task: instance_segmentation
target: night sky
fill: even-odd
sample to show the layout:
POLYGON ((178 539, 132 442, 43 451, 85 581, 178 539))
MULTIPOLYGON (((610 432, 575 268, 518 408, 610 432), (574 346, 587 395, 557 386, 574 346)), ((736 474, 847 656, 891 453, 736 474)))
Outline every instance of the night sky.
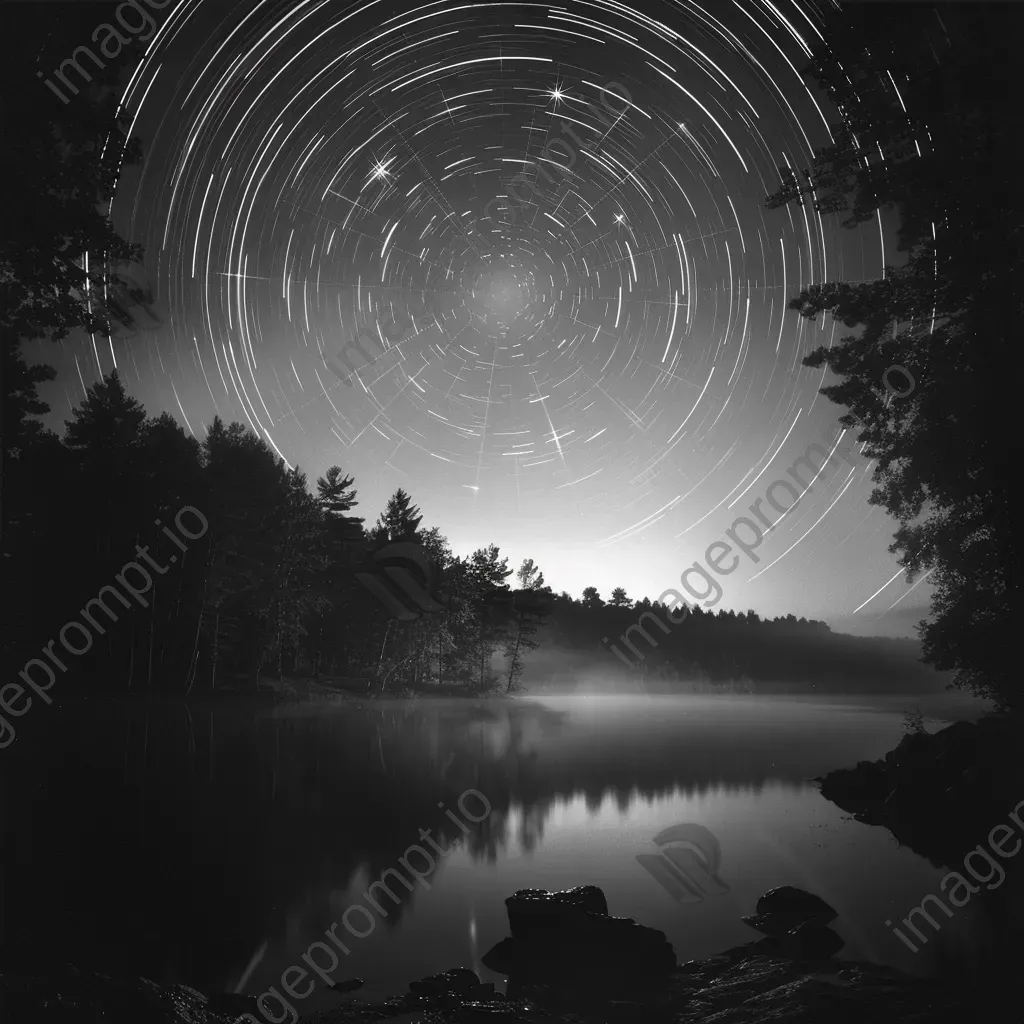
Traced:
MULTIPOLYGON (((377 3, 194 0, 152 14, 159 27, 140 66, 126 68, 124 101, 146 156, 125 174, 112 210, 119 231, 146 246, 146 272, 159 300, 134 332, 33 344, 28 355, 58 366, 58 381, 42 389, 60 422, 89 386, 114 367, 152 415, 167 410, 200 439, 213 416, 245 422, 312 481, 334 463, 355 477, 361 513, 371 524, 394 489, 403 487, 461 555, 493 541, 514 565, 532 556, 555 591, 624 586, 633 599, 679 587, 679 577, 812 442, 835 443, 840 411, 817 392, 830 378, 800 363, 813 348, 841 339, 831 322, 812 324, 785 309, 788 299, 815 281, 873 279, 898 258, 889 228, 880 221, 852 231, 807 209, 764 210, 764 196, 778 187, 778 165, 806 166, 837 116, 799 73, 816 38, 820 7, 781 0, 697 3, 434 3, 408 9, 377 3), (342 356, 357 333, 406 314, 416 321, 368 355, 342 356)), ((927 610, 929 582, 910 588, 888 547, 895 525, 868 502, 871 466, 861 456, 817 484, 732 574, 720 578, 722 608, 822 618, 844 633, 907 635, 927 610)))

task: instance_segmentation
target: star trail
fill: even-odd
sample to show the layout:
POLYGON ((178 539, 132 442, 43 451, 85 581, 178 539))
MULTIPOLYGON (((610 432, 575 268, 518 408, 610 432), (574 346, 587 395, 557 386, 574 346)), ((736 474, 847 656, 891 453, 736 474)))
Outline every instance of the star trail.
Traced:
MULTIPOLYGON (((356 476, 363 508, 374 509, 397 485, 407 488, 459 551, 493 540, 514 558, 536 557, 557 589, 621 586, 655 598, 743 510, 732 506, 767 483, 810 442, 838 436, 837 413, 817 392, 825 378, 800 364, 813 347, 838 340, 831 322, 810 324, 785 309, 788 299, 815 281, 876 279, 894 242, 882 221, 851 232, 808 208, 765 211, 764 196, 778 187, 778 166, 805 167, 837 118, 800 73, 817 39, 822 8, 799 2, 662 3, 636 8, 618 2, 427 4, 406 10, 379 2, 347 7, 331 2, 228 4, 192 0, 169 12, 125 90, 123 105, 146 150, 144 163, 126 175, 112 209, 129 236, 143 241, 163 320, 132 339, 96 339, 78 371, 84 384, 117 364, 139 396, 170 410, 199 435, 215 414, 245 422, 287 461, 315 474, 335 462, 356 476)), ((809 496, 773 533, 756 581, 730 577, 723 606, 847 617, 893 575, 889 521, 867 505, 870 469, 864 460, 809 496)), ((883 612, 904 594, 896 576, 858 616, 883 612)))

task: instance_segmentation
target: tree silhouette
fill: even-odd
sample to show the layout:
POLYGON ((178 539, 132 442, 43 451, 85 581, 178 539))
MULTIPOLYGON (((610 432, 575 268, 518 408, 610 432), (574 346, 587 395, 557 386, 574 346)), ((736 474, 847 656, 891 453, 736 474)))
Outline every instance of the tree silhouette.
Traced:
POLYGON ((112 460, 120 459, 137 440, 140 427, 146 417, 145 410, 139 402, 127 394, 115 369, 98 383, 88 388, 86 398, 82 405, 72 410, 72 421, 66 421, 65 444, 73 450, 88 451, 96 454, 107 453, 112 460))
POLYGON ((881 280, 856 284, 827 283, 806 288, 789 306, 810 321, 823 312, 858 332, 814 351, 803 361, 811 368, 828 367, 841 379, 821 392, 846 410, 838 422, 855 431, 867 458, 877 460, 870 503, 884 507, 899 523, 891 547, 913 583, 926 570, 935 589, 931 620, 918 625, 927 664, 956 671, 956 683, 1008 705, 1020 702, 1019 674, 1000 639, 1017 617, 1023 564, 1013 501, 1005 483, 1016 475, 1020 452, 1015 421, 1020 347, 1015 332, 1024 303, 1019 257, 1024 220, 1014 147, 1023 127, 1020 107, 996 79, 997 57, 1024 28, 1024 13, 1019 5, 944 7, 940 18, 929 8, 899 5, 897 10, 877 6, 842 8, 807 70, 838 104, 844 118, 835 147, 819 153, 802 186, 789 171, 769 207, 796 202, 825 188, 845 200, 848 227, 874 218, 880 209, 891 207, 900 215, 899 249, 909 255, 902 267, 886 267, 881 280))
POLYGON ((415 540, 422 518, 419 508, 411 504, 411 497, 400 487, 389 500, 384 511, 379 517, 375 527, 378 537, 389 542, 408 541, 415 540))
MULTIPOLYGON (((505 693, 510 693, 519 688, 519 681, 524 668, 523 653, 538 648, 539 642, 535 639, 540 627, 550 612, 550 608, 539 587, 525 587, 511 595, 512 619, 511 626, 504 642, 504 652, 508 666, 508 676, 505 693)), ((525 560, 532 566, 532 559, 525 560)))
POLYGON ((478 685, 482 690, 489 685, 489 667, 494 651, 504 635, 510 614, 509 590, 504 581, 514 573, 508 567, 507 558, 501 558, 498 546, 491 544, 486 548, 481 548, 474 551, 469 560, 466 569, 476 606, 476 654, 479 670, 478 685))
POLYGON ((325 476, 317 478, 317 489, 318 499, 329 527, 338 540, 345 541, 362 539, 364 518, 346 515, 357 503, 357 493, 353 486, 354 482, 351 476, 343 475, 341 468, 333 465, 327 471, 325 476))
POLYGON ((121 237, 106 212, 122 172, 141 158, 139 142, 127 140, 128 114, 118 117, 120 68, 116 63, 92 70, 93 81, 71 108, 61 104, 43 87, 27 89, 22 83, 35 82, 36 53, 23 42, 4 63, 5 95, 18 95, 20 102, 6 105, 3 167, 7 201, 3 233, 0 237, 0 330, 3 344, 42 337, 61 340, 77 328, 106 335, 134 322, 134 309, 152 303, 152 292, 137 281, 143 248, 121 237))
POLYGON ((84 402, 72 410, 72 419, 65 423, 63 446, 76 455, 76 482, 81 493, 91 495, 92 499, 79 513, 91 521, 96 553, 101 557, 109 557, 133 531, 129 528, 137 519, 137 486, 142 475, 145 461, 142 433, 146 415, 143 405, 126 393, 116 369, 88 389, 84 402))
POLYGON ((516 572, 516 577, 520 584, 521 589, 526 590, 538 590, 544 588, 545 584, 543 574, 531 558, 527 558, 522 563, 520 567, 516 572))
MULTIPOLYGON (((16 344, 2 344, 3 369, 2 376, 3 395, 2 410, 2 438, 5 463, 23 456, 28 448, 38 441, 45 431, 38 418, 50 411, 50 406, 39 398, 37 390, 39 384, 55 379, 57 373, 52 367, 38 364, 28 365, 19 353, 16 344)), ((8 494, 12 493, 8 483, 8 494)))

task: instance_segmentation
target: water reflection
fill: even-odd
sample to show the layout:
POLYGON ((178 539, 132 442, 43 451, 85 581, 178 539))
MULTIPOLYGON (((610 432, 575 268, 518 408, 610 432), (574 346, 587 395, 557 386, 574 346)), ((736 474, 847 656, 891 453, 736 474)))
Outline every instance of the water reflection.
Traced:
MULTIPOLYGON (((279 972, 319 937, 428 830, 440 845, 463 836, 446 814, 468 788, 484 794, 492 809, 437 872, 429 890, 403 891, 338 976, 388 960, 386 977, 405 980, 478 957, 505 933, 503 898, 525 881, 554 886, 595 880, 619 900, 612 910, 676 932, 677 951, 689 941, 671 915, 698 896, 688 921, 703 944, 752 939, 736 920, 796 857, 805 866, 838 819, 805 780, 835 767, 880 756, 899 739, 899 716, 776 698, 673 697, 430 702, 294 707, 274 713, 223 706, 198 711, 178 704, 55 713, 38 745, 16 748, 4 775, 8 846, 6 950, 40 960, 58 954, 81 965, 210 987, 229 987, 279 972), (807 853, 792 853, 807 836, 807 853)), ((815 891, 863 883, 835 874, 807 881, 815 891)))

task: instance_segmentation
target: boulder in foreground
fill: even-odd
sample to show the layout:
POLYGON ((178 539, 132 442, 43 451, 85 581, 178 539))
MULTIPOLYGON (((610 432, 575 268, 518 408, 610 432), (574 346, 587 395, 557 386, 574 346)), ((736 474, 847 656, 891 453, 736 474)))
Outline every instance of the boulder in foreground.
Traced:
POLYGON ((519 891, 505 901, 512 935, 495 946, 483 958, 484 966, 508 977, 511 988, 534 985, 563 986, 608 991, 667 977, 676 968, 676 956, 664 933, 635 923, 632 919, 609 917, 604 893, 596 886, 584 886, 561 892, 533 889, 519 891))
POLYGON ((741 918, 745 923, 766 935, 774 937, 782 937, 804 924, 828 925, 838 917, 838 912, 818 896, 792 886, 783 886, 769 890, 757 901, 756 914, 741 918))

